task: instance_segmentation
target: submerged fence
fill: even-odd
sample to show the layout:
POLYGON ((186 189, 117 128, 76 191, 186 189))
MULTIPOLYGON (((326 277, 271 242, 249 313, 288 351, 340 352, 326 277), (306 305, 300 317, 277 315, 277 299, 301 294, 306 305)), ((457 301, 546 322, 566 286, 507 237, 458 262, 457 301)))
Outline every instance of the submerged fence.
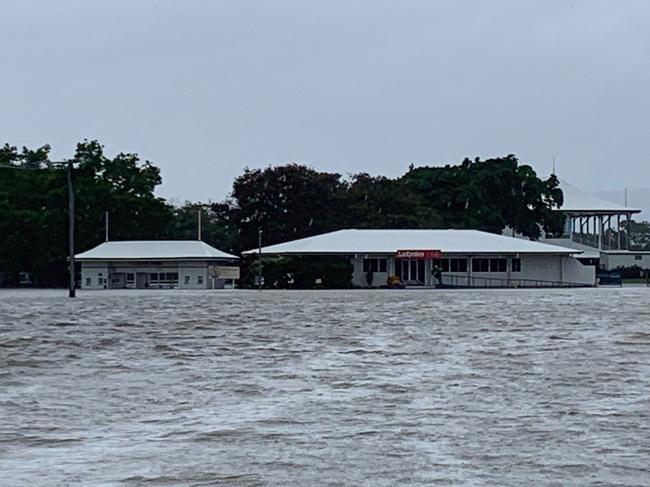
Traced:
POLYGON ((591 287, 588 284, 559 281, 553 281, 533 279, 520 279, 516 278, 512 279, 491 277, 467 276, 444 275, 441 277, 442 287, 449 288, 472 288, 476 287, 485 288, 566 288, 591 287))

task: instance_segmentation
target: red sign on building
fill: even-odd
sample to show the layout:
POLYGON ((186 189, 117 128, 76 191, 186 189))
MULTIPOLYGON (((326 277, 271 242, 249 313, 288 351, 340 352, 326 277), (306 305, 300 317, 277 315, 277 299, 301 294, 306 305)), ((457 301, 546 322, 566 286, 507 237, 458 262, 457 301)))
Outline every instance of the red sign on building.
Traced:
POLYGON ((442 254, 440 250, 398 250, 396 254, 396 258, 401 259, 415 259, 419 260, 432 259, 439 259, 442 254))

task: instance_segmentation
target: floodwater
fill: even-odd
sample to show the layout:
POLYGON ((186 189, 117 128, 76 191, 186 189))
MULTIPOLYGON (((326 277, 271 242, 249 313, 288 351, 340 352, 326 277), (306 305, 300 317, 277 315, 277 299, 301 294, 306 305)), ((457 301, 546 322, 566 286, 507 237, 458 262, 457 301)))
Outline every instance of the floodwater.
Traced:
POLYGON ((650 485, 650 288, 564 290, 263 292, 247 291, 186 292, 168 291, 81 291, 77 300, 67 300, 65 291, 0 291, 0 486, 90 485, 95 486, 428 485, 562 486, 569 485, 650 485))

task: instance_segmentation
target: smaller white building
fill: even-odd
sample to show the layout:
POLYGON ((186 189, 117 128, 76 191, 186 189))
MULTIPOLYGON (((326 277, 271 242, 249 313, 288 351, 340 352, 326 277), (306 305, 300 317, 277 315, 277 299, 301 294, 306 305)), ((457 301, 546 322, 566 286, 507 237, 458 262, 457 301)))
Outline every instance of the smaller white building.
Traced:
POLYGON ((233 288, 239 276, 238 257, 223 252, 199 240, 193 241, 163 240, 159 241, 113 241, 103 243, 92 249, 75 256, 76 260, 81 263, 81 289, 214 289, 233 288))
MULTIPOLYGON (((262 248, 262 255, 337 255, 349 259, 353 265, 352 285, 363 287, 380 287, 396 281, 407 286, 485 287, 552 287, 595 286, 595 266, 581 263, 576 257, 582 252, 579 250, 473 230, 380 230, 350 229, 337 231, 262 248)), ((259 250, 251 250, 243 253, 251 255, 257 254, 259 250)))

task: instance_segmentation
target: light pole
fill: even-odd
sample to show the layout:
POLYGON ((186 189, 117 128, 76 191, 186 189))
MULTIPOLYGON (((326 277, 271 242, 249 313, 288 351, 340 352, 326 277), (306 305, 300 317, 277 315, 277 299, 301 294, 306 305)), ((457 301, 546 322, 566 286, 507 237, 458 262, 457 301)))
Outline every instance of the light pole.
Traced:
POLYGON ((76 297, 76 278, 75 265, 74 242, 74 228, 75 206, 75 199, 72 176, 73 166, 73 161, 69 160, 67 163, 68 200, 69 232, 69 298, 73 298, 76 297))

